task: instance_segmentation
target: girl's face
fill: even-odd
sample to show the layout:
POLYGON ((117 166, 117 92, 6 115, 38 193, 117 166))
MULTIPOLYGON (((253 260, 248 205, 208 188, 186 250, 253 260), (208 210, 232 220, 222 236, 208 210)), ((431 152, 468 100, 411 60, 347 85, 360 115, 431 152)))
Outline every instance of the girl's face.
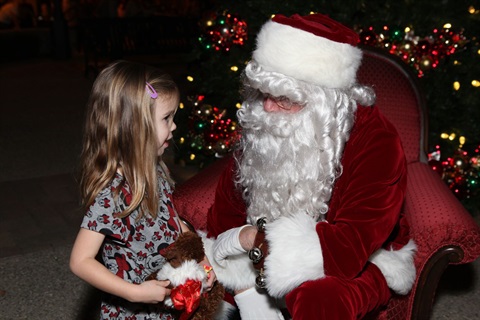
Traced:
POLYGON ((168 146, 168 140, 172 138, 172 132, 176 129, 176 125, 173 120, 174 117, 177 110, 178 104, 176 97, 171 97, 163 99, 160 96, 155 102, 155 112, 154 117, 156 133, 157 133, 158 147, 158 156, 162 155, 168 146))

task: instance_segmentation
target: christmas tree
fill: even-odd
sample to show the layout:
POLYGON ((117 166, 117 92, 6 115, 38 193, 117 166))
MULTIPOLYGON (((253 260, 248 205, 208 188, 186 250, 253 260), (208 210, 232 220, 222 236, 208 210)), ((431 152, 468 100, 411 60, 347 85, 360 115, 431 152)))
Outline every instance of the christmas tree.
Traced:
POLYGON ((401 57, 418 76, 426 97, 429 114, 429 149, 432 169, 440 173, 450 188, 466 205, 468 209, 478 210, 478 192, 480 151, 480 44, 480 5, 479 1, 447 0, 438 3, 427 0, 412 1, 408 0, 400 1, 386 0, 381 5, 372 1, 239 1, 226 0, 216 2, 214 7, 200 19, 195 55, 191 65, 187 99, 179 113, 177 122, 181 124, 176 135, 179 148, 177 156, 178 160, 201 166, 231 151, 237 137, 235 114, 241 102, 239 91, 241 73, 254 47, 255 36, 264 22, 277 13, 288 15, 296 13, 303 15, 316 12, 326 14, 357 31, 363 44, 375 46, 401 57))

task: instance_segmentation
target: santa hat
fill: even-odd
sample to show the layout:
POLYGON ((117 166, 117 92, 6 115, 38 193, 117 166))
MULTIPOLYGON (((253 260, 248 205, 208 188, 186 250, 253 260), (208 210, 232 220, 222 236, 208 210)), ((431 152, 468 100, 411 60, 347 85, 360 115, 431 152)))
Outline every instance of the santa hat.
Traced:
POLYGON ((266 70, 276 72, 304 81, 328 88, 346 88, 352 85, 356 79, 356 72, 361 62, 362 52, 356 46, 359 40, 358 35, 352 30, 324 15, 318 14, 305 16, 294 15, 290 17, 282 15, 276 15, 262 27, 257 37, 257 46, 252 58, 266 70))

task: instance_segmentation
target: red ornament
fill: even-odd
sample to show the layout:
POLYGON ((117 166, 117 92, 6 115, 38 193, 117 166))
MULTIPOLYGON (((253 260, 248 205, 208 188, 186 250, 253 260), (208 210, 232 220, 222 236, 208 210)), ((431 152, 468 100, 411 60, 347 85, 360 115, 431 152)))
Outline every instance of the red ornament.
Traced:
POLYGON ((437 160, 432 160, 428 161, 429 166, 438 174, 443 177, 444 169, 442 162, 437 160))
POLYGON ((377 44, 377 36, 373 29, 373 27, 369 27, 368 29, 361 31, 359 35, 360 39, 360 42, 367 45, 374 46, 377 44))
POLYGON ((222 110, 215 106, 209 105, 203 94, 189 98, 193 106, 191 114, 189 117, 189 132, 187 136, 187 144, 193 152, 201 152, 207 155, 222 155, 231 151, 238 138, 237 130, 235 121, 226 117, 226 110, 222 110))
POLYGON ((236 15, 224 12, 215 17, 211 17, 203 22, 204 26, 204 33, 200 36, 200 41, 207 50, 212 48, 217 51, 229 51, 233 45, 243 45, 247 39, 247 23, 236 15))
POLYGON ((417 48, 417 52, 421 54, 426 54, 430 52, 431 43, 426 39, 418 41, 416 48, 417 48))
POLYGON ((395 27, 391 28, 384 26, 382 32, 377 35, 372 26, 364 29, 358 28, 360 43, 377 47, 385 50, 391 54, 399 56, 404 61, 416 70, 418 77, 422 77, 426 72, 439 66, 441 59, 456 52, 468 42, 461 32, 457 33, 448 28, 434 29, 433 34, 422 38, 414 35, 413 27, 410 27, 403 32, 401 27, 395 27))

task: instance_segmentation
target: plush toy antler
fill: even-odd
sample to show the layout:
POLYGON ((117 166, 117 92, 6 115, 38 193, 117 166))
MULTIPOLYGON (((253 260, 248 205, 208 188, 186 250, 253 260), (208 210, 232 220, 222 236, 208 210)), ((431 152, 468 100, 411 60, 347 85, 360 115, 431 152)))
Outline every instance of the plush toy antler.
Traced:
POLYGON ((208 279, 211 267, 198 265, 205 257, 202 240, 195 232, 187 232, 181 234, 177 240, 165 250, 164 255, 168 263, 155 275, 156 279, 161 280, 169 279, 173 287, 170 297, 165 300, 165 305, 183 311, 180 319, 213 319, 216 311, 223 299, 225 291, 223 286, 217 282, 209 292, 204 291, 204 287, 208 279))

